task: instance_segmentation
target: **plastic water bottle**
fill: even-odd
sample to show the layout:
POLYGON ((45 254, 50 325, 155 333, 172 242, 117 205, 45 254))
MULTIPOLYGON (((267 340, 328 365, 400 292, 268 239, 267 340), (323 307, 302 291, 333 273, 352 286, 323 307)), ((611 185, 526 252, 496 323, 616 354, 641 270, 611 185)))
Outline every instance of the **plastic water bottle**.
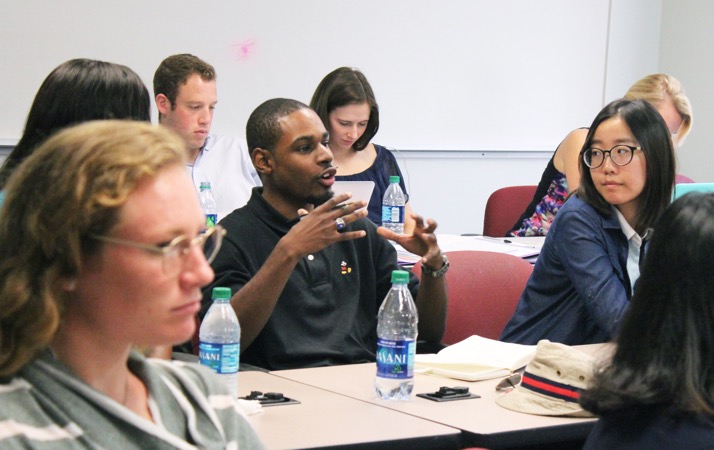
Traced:
POLYGON ((237 397, 241 329, 236 315, 230 303, 231 289, 223 287, 215 287, 212 292, 213 303, 207 312, 201 324, 199 332, 199 360, 201 364, 209 367, 217 373, 224 381, 233 396, 237 397))
POLYGON ((215 200, 211 192, 211 187, 210 182, 201 182, 199 196, 200 205, 206 217, 206 227, 209 228, 215 226, 217 222, 217 208, 215 200))
POLYGON ((406 198, 400 186, 400 176, 390 176, 390 184, 383 197, 382 206, 382 226, 398 234, 403 234, 404 230, 404 219, 406 198))
POLYGON ((378 339, 376 356, 377 368, 377 373, 375 381, 375 389, 378 397, 388 400, 409 400, 414 384, 413 375, 416 344, 418 317, 416 306, 408 289, 409 274, 405 271, 395 269, 392 273, 392 286, 379 309, 378 316, 377 335, 378 339))

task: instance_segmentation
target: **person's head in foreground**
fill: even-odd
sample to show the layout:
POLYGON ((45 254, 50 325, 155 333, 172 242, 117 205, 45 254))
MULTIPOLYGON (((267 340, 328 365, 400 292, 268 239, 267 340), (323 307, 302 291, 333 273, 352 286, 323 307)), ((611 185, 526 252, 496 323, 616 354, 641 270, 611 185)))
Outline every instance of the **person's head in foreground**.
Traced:
POLYGON ((104 338, 96 342, 127 354, 132 344, 160 345, 178 343, 191 337, 200 297, 200 287, 213 279, 200 248, 189 247, 188 253, 152 251, 105 240, 118 239, 159 247, 182 235, 192 239, 200 234, 204 222, 195 193, 183 169, 185 145, 173 134, 154 126, 114 122, 92 122, 56 136, 40 148, 37 155, 11 179, 0 225, 0 246, 3 256, 0 275, 2 299, 2 333, 9 338, 3 341, 2 373, 11 373, 58 339, 76 339, 80 333, 101 334, 104 338))
POLYGON ((123 438, 145 440, 146 448, 163 448, 168 433, 182 441, 197 440, 206 445, 229 442, 237 431, 224 435, 214 420, 217 413, 224 425, 233 423, 231 407, 218 412, 205 401, 216 383, 199 368, 169 369, 164 364, 150 363, 131 350, 134 345, 153 346, 178 344, 192 337, 201 298, 200 288, 214 278, 203 250, 210 256, 220 244, 220 230, 204 232, 205 221, 192 184, 185 172, 186 144, 175 134, 162 127, 127 121, 89 122, 60 132, 39 147, 10 179, 0 225, 0 377, 24 381, 32 386, 2 400, 16 413, 29 410, 27 427, 76 425, 82 434, 68 439, 89 440, 96 447, 107 447, 108 428, 123 438), (200 437, 187 425, 192 419, 201 423, 200 437), (62 410, 61 418, 43 414, 49 407, 62 410), (146 421, 146 426, 136 426, 136 420, 146 421), (163 422, 164 432, 154 430, 163 422))
MULTIPOLYGON (((714 278, 711 274, 712 256, 714 252, 714 194, 687 194, 673 203, 657 223, 642 272, 616 340, 617 348, 612 361, 598 372, 587 392, 581 396, 581 404, 587 409, 620 422, 631 413, 643 423, 627 422, 631 434, 649 432, 659 426, 664 427, 657 434, 675 436, 686 429, 689 437, 708 429, 709 445, 714 441, 714 309, 714 278), (670 418, 663 423, 651 418, 655 414, 670 418)), ((611 425, 596 430, 600 440, 619 429, 611 425)), ((679 448, 693 448, 684 445, 679 448)))
POLYGON ((653 226, 658 217, 670 202, 675 178, 675 157, 672 143, 666 124, 655 108, 645 101, 620 99, 612 102, 602 109, 591 126, 581 153, 580 165, 581 181, 577 194, 604 215, 610 215, 612 205, 619 210, 630 225, 641 235, 645 235, 646 229, 653 226))
POLYGON ((0 172, 0 189, 2 189, 13 171, 45 140, 62 128, 92 120, 119 119, 127 119, 150 122, 150 97, 147 89, 139 76, 131 69, 123 65, 91 59, 72 59, 59 65, 46 77, 35 96, 27 118, 22 137, 4 163, 0 172))

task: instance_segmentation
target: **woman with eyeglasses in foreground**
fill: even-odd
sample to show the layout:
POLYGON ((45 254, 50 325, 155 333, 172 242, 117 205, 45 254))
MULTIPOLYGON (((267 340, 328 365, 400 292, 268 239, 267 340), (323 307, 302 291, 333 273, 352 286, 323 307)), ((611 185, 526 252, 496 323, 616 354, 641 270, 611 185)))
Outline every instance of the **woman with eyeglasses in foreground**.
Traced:
POLYGON ((577 192, 569 197, 557 215, 513 316, 501 334, 501 340, 525 344, 534 344, 543 339, 570 345, 606 342, 611 339, 629 302, 634 284, 639 276, 639 262, 643 240, 671 200, 675 176, 675 157, 670 134, 665 122, 655 108, 645 101, 620 99, 608 104, 596 117, 587 136, 580 160, 581 182, 577 192))
POLYGON ((185 171, 186 148, 182 140, 165 128, 132 121, 88 122, 60 132, 39 147, 10 177, 0 217, 0 387, 0 448, 120 448, 124 449, 229 448, 263 448, 225 387, 209 371, 197 365, 146 359, 132 347, 171 345, 191 338, 201 298, 201 287, 214 279, 208 261, 221 245, 221 228, 203 233, 205 224, 195 191, 185 171))
POLYGON ((583 407, 601 416, 585 445, 585 449, 633 449, 656 448, 711 449, 714 442, 714 305, 714 279, 711 275, 712 256, 714 252, 714 194, 688 194, 674 202, 662 215, 652 239, 640 279, 616 340, 617 347, 612 361, 596 373, 590 385, 579 399, 583 407))

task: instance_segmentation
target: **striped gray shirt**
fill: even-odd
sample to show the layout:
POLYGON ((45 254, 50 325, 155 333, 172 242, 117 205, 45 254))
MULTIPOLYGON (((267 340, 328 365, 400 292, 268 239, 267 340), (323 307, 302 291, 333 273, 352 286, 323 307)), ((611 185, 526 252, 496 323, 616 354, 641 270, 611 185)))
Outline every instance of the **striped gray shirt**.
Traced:
POLYGON ((264 448, 235 401, 216 377, 207 369, 196 364, 147 359, 135 352, 131 354, 128 364, 131 371, 144 382, 149 393, 149 405, 154 421, 149 421, 84 383, 65 366, 53 358, 49 352, 45 352, 9 380, 0 380, 0 448, 5 449, 169 449, 260 449, 264 448))

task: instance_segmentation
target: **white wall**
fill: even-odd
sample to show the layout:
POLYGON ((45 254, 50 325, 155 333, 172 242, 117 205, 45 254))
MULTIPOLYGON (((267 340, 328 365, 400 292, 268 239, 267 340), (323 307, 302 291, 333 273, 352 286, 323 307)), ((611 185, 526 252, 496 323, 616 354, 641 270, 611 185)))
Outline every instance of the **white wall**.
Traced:
MULTIPOLYGON (((491 192, 505 185, 536 184, 553 150, 569 130, 588 125, 605 103, 619 96, 639 77, 658 71, 660 22, 675 30, 670 34, 686 34, 688 20, 668 17, 680 14, 677 0, 665 0, 664 21, 661 0, 590 0, 581 3, 564 0, 502 2, 462 0, 451 2, 369 0, 355 9, 353 3, 331 0, 318 3, 283 0, 217 0, 201 7, 206 19, 197 20, 189 2, 176 0, 105 2, 67 0, 60 2, 1 0, 7 23, 0 30, 0 56, 7 69, 0 72, 0 87, 5 111, 13 115, 0 123, 0 145, 18 137, 29 105, 39 84, 53 66, 74 56, 105 59, 130 65, 150 86, 154 68, 164 56, 181 51, 195 52, 217 65, 221 100, 214 127, 217 132, 239 135, 251 107, 270 96, 287 95, 307 101, 319 78, 337 65, 365 66, 381 102, 383 123, 375 142, 400 149, 398 158, 407 182, 415 211, 438 220, 442 233, 481 232, 486 199, 491 192), (414 74, 428 75, 417 90, 397 96, 401 87, 389 83, 389 74, 403 69, 398 50, 407 50, 411 65, 422 55, 424 70, 413 69, 414 74), (448 67, 452 60, 477 75, 461 89, 463 97, 444 97, 455 93, 448 67), (374 23, 374 14, 365 4, 382 6, 378 30, 343 35, 334 32, 349 23, 374 23), (311 35, 316 42, 299 46, 305 53, 286 52, 268 30, 301 41, 311 35), (421 125, 408 119, 423 119, 424 111, 448 118, 457 115, 459 125, 421 125), (375 66, 363 42, 378 43, 389 37, 389 49, 379 49, 388 59, 375 66), (170 4, 175 17, 173 21, 139 20, 139 29, 133 19, 162 17, 160 10, 170 4), (449 47, 440 46, 435 29, 448 30, 449 47), (464 11, 458 21, 448 21, 442 11, 464 11), (419 15, 419 8, 434 8, 430 21, 419 15), (403 145, 399 142, 426 142, 427 136, 431 146, 403 145), (248 45, 249 57, 241 58, 239 44, 248 45), (265 71, 266 58, 282 58, 265 71), (437 93, 437 100, 424 101, 424 92, 437 93), (216 22, 234 24, 219 30, 211 27, 216 22), (251 35, 266 38, 249 46, 251 35), (452 144, 456 133, 465 144, 452 144), (563 62, 572 66, 564 78, 563 62), (572 89, 581 81, 590 88, 572 89), (282 5, 276 12, 264 5, 282 5), (561 93, 552 86, 568 86, 561 93), (455 107, 440 99, 456 101, 455 107), (395 136, 396 129, 409 130, 395 136), (196 27, 177 26, 192 22, 196 27), (141 8, 141 17, 131 8, 141 8), (452 151, 467 146, 466 151, 452 151)), ((705 13, 689 12, 699 33, 708 33, 705 17, 711 18, 712 7, 707 0, 699 0, 705 13)), ((705 75, 683 79, 688 90, 695 90, 705 75)), ((695 104, 698 128, 703 130, 701 97, 695 104)), ((693 164, 682 172, 702 179, 694 169, 706 170, 693 164)), ((710 45, 687 44, 689 50, 709 51, 710 45)), ((683 151, 697 147, 694 133, 683 151)), ((671 59, 662 45, 663 60, 671 59)))
POLYGON ((606 67, 607 75, 603 105, 617 98, 622 97, 633 83, 643 77, 656 71, 659 63, 659 45, 660 27, 662 20, 662 0, 612 0, 611 7, 608 52, 606 67))
POLYGON ((443 152, 400 152, 397 156, 398 161, 408 183, 407 187, 411 198, 410 203, 416 213, 435 219, 439 225, 439 232, 454 234, 469 233, 481 233, 483 229, 483 212, 489 194, 499 188, 508 185, 537 184, 542 172, 551 156, 551 152, 443 152))
MULTIPOLYGON (((660 25, 662 14, 662 0, 611 0, 610 5, 606 55, 603 63, 600 55, 590 55, 592 63, 588 70, 601 71, 605 74, 601 100, 586 120, 574 115, 566 125, 562 134, 552 135, 552 141, 546 151, 527 153, 515 151, 510 153, 498 152, 401 152, 403 158, 398 158, 403 172, 406 164, 412 206, 415 212, 438 220, 440 232, 457 234, 471 232, 480 233, 483 229, 483 212, 489 194, 502 186, 537 184, 550 156, 567 132, 577 127, 588 126, 601 107, 624 94, 631 84, 643 76, 658 71, 660 25)), ((588 33, 588 17, 567 17, 579 23, 579 32, 572 34, 563 34, 562 39, 578 40, 583 33, 588 33)), ((532 115, 545 123, 551 119, 546 112, 538 110, 536 105, 528 105, 533 108, 532 115)), ((524 134, 524 129, 516 122, 512 122, 512 134, 524 134)))
POLYGON ((0 89, 9 94, 0 111, 0 140, 20 137, 22 120, 41 81, 51 69, 67 59, 81 57, 102 59, 130 66, 149 86, 159 61, 171 54, 191 51, 217 68, 219 100, 214 121, 214 132, 242 136, 248 115, 260 103, 272 97, 289 97, 308 102, 320 79, 338 66, 356 66, 364 71, 377 94, 383 123, 377 142, 404 150, 549 150, 554 137, 566 133, 571 117, 587 120, 602 101, 610 0, 537 0, 447 0, 359 0, 212 0, 198 4, 189 0, 107 0, 17 1, 1 0, 3 21, 0 31, 0 60, 8 70, 0 70, 0 89), (587 32, 583 34, 580 19, 587 18, 587 32), (512 123, 517 123, 522 133, 512 133, 512 123))
POLYGON ((678 151, 679 171, 699 182, 714 182, 714 105, 714 3, 710 0, 664 0, 660 48, 660 71, 673 75, 681 81, 692 104, 694 120, 692 131, 684 144, 678 151))

